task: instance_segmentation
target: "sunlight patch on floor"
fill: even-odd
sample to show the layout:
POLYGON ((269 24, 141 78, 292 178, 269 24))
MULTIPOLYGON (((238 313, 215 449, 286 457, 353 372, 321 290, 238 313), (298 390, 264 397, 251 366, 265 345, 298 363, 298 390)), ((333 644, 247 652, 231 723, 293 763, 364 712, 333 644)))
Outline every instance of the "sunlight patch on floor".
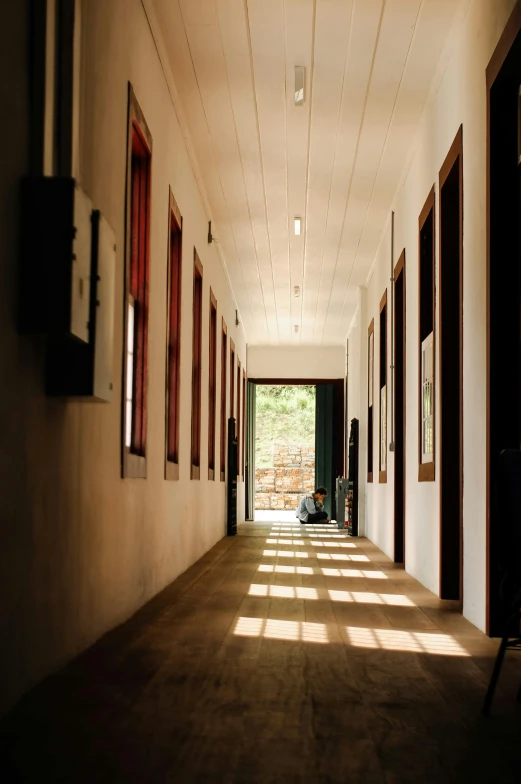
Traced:
MULTIPOLYGON (((364 570, 345 568, 329 568, 325 567, 320 570, 325 576, 346 577, 355 577, 367 579, 384 579, 388 580, 390 578, 384 573, 377 570, 364 570)), ((338 560, 336 557, 334 560, 338 560)))
POLYGON ((341 602, 351 602, 373 604, 408 607, 415 607, 416 605, 406 595, 400 594, 388 594, 350 591, 328 590, 329 596, 332 601, 341 602))
POLYGON ((326 624, 296 621, 239 617, 233 633, 238 636, 255 637, 262 637, 270 639, 308 642, 318 644, 326 644, 330 642, 326 624))
POLYGON ((281 598, 292 598, 318 600, 318 592, 316 589, 299 586, 286 586, 262 584, 254 584, 250 585, 248 593, 253 596, 267 596, 281 598))
POLYGON ((450 656, 462 656, 466 657, 470 655, 452 636, 439 632, 420 632, 385 629, 377 629, 347 626, 346 631, 350 644, 354 647, 410 652, 434 654, 450 656))
POLYGON ((260 564, 257 571, 264 572, 272 572, 284 574, 314 574, 314 569, 311 567, 298 566, 298 567, 288 565, 260 564))

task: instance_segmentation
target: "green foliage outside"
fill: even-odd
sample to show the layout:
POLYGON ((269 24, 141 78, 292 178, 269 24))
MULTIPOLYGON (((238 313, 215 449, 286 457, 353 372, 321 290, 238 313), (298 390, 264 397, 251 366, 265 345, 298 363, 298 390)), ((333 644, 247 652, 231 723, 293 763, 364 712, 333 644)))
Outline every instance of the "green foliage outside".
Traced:
POLYGON ((314 446, 315 440, 315 386, 280 386, 258 385, 256 389, 256 468, 268 467, 272 465, 272 444, 277 443, 288 445, 314 446))

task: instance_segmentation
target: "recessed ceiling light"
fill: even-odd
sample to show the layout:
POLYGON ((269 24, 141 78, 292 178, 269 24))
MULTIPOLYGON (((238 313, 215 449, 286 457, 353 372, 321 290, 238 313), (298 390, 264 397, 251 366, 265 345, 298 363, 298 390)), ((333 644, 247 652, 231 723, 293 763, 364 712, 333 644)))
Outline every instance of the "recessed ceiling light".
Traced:
POLYGON ((302 105, 304 102, 304 66, 295 66, 295 105, 302 105))
POLYGON ((294 220, 294 231, 297 236, 301 234, 301 226, 302 222, 300 217, 295 217, 294 220))

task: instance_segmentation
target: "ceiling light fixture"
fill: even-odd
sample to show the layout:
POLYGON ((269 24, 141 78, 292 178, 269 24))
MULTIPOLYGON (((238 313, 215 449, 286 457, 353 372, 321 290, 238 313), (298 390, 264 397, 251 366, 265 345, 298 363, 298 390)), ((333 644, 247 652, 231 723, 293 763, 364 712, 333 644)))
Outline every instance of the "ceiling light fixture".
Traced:
POLYGON ((305 74, 303 66, 295 66, 294 72, 295 78, 295 105, 302 105, 304 102, 304 76, 305 74))
POLYGON ((301 234, 301 227, 302 221, 300 217, 295 217, 294 220, 294 232, 297 237, 301 234))

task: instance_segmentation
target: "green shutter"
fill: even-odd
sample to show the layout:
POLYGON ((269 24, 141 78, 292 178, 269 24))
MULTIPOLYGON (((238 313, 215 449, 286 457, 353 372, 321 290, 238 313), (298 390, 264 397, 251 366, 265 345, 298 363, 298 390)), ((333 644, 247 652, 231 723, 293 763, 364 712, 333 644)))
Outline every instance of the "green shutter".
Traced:
POLYGON ((316 384, 316 415, 315 438, 315 481, 316 487, 323 485, 329 491, 324 503, 326 511, 332 520, 336 518, 335 490, 334 446, 333 433, 335 401, 335 388, 333 384, 316 384))
POLYGON ((253 520, 255 512, 255 449, 256 435, 255 431, 256 411, 256 385, 248 380, 247 385, 246 418, 246 451, 245 482, 246 520, 253 520))

